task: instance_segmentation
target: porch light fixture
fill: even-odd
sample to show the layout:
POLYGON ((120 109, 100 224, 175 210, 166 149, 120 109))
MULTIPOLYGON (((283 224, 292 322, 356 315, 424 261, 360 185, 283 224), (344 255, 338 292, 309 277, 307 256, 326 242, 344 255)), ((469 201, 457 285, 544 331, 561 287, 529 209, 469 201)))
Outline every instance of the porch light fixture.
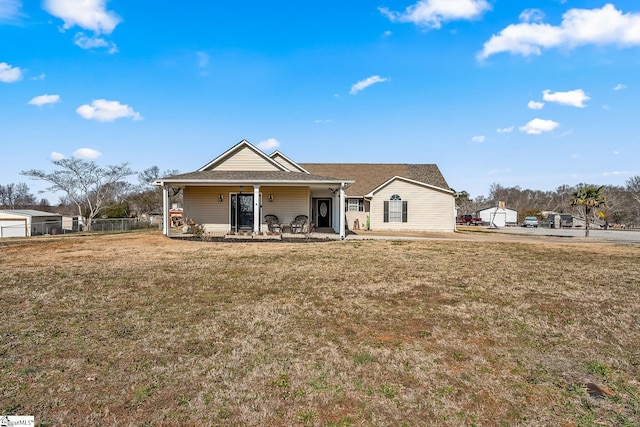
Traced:
POLYGON ((273 202, 273 195, 271 194, 269 194, 268 200, 269 202, 273 202))
POLYGON ((218 199, 219 202, 223 202, 224 199, 223 194, 219 194, 218 199))

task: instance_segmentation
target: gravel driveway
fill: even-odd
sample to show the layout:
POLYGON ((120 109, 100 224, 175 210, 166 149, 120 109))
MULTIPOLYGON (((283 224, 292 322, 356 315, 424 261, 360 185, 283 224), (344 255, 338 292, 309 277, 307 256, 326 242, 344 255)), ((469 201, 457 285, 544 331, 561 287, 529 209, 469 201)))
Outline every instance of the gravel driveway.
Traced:
MULTIPOLYGON (((536 228, 512 227, 505 227, 497 229, 488 229, 489 232, 536 236, 557 237, 575 239, 579 239, 588 240, 584 238, 585 233, 585 229, 552 229, 540 227, 536 228)), ((607 230, 591 229, 589 235, 588 241, 594 240, 631 243, 640 243, 640 230, 623 230, 611 229, 607 230)))

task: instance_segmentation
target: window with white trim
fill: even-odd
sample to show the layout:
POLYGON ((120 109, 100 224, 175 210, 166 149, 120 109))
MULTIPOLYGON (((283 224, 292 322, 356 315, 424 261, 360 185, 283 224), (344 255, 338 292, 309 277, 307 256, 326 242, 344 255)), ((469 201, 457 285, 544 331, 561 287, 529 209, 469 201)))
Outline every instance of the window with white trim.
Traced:
POLYGON ((363 199, 357 199, 351 198, 353 199, 348 199, 347 204, 347 211, 355 212, 358 211, 364 211, 364 203, 363 199))
POLYGON ((389 204, 389 222, 402 222, 402 201, 400 195, 395 194, 390 197, 389 204))
POLYGON ((401 197, 397 194, 393 194, 389 199, 384 201, 384 213, 383 222, 407 222, 408 216, 408 205, 407 201, 402 201, 401 197))

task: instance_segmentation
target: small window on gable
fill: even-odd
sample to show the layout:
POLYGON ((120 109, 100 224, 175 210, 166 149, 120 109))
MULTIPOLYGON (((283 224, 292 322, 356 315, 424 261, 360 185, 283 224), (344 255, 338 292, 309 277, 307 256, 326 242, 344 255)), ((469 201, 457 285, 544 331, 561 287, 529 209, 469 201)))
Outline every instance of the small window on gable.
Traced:
POLYGON ((403 201, 399 194, 393 194, 389 199, 384 201, 384 222, 407 222, 408 216, 407 209, 408 205, 407 201, 403 201))

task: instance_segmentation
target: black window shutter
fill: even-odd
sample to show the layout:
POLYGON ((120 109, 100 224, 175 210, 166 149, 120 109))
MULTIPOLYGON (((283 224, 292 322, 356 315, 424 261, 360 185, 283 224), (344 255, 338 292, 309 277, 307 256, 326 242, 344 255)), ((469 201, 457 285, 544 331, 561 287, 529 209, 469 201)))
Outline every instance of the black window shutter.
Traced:
POLYGON ((408 203, 407 201, 402 201, 402 222, 407 222, 408 217, 408 213, 407 209, 408 203))
POLYGON ((384 220, 382 220, 386 223, 389 222, 389 201, 384 201, 384 220))

